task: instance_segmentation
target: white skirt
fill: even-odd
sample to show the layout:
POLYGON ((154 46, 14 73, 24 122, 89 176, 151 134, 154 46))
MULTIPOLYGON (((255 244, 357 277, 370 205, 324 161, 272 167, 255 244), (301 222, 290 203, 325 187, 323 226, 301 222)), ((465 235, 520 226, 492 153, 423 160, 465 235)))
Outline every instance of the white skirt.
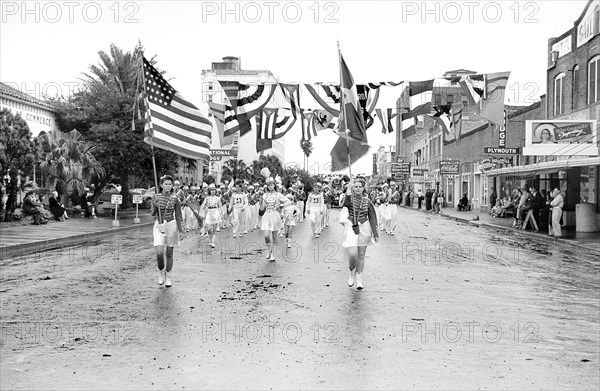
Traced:
POLYGON ((275 210, 266 210, 262 218, 260 229, 267 231, 274 231, 276 232, 283 228, 283 225, 280 213, 275 210))
POLYGON ((344 226, 344 235, 342 245, 342 247, 370 246, 376 244, 373 238, 369 220, 367 220, 363 223, 359 225, 359 235, 355 234, 351 222, 349 218, 348 207, 343 207, 338 221, 344 226))
POLYGON ((208 208, 206 212, 206 218, 205 216, 204 224, 217 224, 221 223, 222 219, 221 218, 221 213, 219 209, 217 208, 212 209, 208 208))

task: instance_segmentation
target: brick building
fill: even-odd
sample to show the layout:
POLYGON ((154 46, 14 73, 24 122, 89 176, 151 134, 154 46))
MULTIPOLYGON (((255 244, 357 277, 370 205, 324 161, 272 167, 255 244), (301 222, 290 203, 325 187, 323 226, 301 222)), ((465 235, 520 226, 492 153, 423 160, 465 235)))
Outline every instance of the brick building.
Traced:
MULTIPOLYGON (((589 0, 573 27, 558 37, 548 39, 548 60, 546 93, 539 105, 518 115, 509 116, 508 127, 509 138, 522 138, 520 145, 525 146, 525 120, 593 120, 596 130, 588 142, 598 144, 597 130, 600 119, 600 2, 596 0, 589 0)), ((599 182, 600 160, 597 149, 593 147, 594 155, 575 155, 569 153, 569 148, 565 148, 563 153, 550 153, 538 156, 519 156, 517 165, 498 168, 488 172, 491 186, 495 185, 497 189, 510 189, 527 184, 534 184, 540 188, 549 190, 558 187, 565 196, 564 219, 567 225, 576 226, 576 204, 582 203, 593 204, 597 215, 600 211, 599 182)))

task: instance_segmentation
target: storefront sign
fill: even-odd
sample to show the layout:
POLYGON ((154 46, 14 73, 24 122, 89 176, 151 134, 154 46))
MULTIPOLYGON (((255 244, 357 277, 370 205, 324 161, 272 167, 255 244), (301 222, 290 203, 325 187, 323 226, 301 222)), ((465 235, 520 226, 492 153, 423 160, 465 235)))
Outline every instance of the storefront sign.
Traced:
POLYGON ((373 167, 372 172, 373 170, 373 175, 377 175, 378 172, 377 167, 377 153, 374 153, 373 156, 373 167))
POLYGON ((505 148, 506 146, 506 139, 507 113, 505 109, 504 111, 504 115, 503 126, 499 127, 499 147, 501 148, 505 148))
POLYGON ((519 148, 510 148, 490 147, 484 147, 484 153, 489 154, 510 155, 515 155, 519 153, 519 148))
POLYGON ((512 164, 512 162, 510 158, 497 157, 492 156, 487 158, 486 158, 481 161, 481 167, 482 171, 486 172, 497 167, 498 165, 505 164, 512 164))
POLYGON ((210 151, 211 156, 218 156, 237 157, 238 155, 238 150, 236 149, 214 149, 210 151))
POLYGON ((413 169, 412 176, 417 176, 422 177, 426 175, 424 174, 428 172, 428 169, 414 168, 413 169))
POLYGON ((411 163, 392 163, 391 167, 391 171, 392 175, 397 174, 410 174, 411 163))
POLYGON ((440 174, 443 175, 455 175, 459 173, 459 167, 460 163, 457 161, 443 161, 441 162, 440 163, 440 174))
MULTIPOLYGON (((593 2, 591 4, 582 20, 577 27, 577 47, 579 47, 587 42, 595 35, 594 16, 595 7, 593 6, 593 2)), ((599 23, 597 19, 595 23, 599 23)))
POLYGON ((572 37, 573 36, 569 34, 567 37, 560 41, 552 45, 552 47, 551 51, 556 52, 558 52, 558 58, 562 57, 562 56, 571 52, 572 48, 571 41, 572 37))

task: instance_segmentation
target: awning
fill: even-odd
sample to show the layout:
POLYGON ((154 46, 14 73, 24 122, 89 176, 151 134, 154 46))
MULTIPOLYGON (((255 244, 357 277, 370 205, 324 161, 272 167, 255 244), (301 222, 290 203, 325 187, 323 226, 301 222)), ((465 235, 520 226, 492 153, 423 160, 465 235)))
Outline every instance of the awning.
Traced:
POLYGON ((600 157, 595 157, 591 158, 572 159, 539 163, 528 165, 508 167, 487 171, 487 176, 514 175, 538 175, 557 172, 558 171, 576 167, 580 167, 600 165, 600 157))

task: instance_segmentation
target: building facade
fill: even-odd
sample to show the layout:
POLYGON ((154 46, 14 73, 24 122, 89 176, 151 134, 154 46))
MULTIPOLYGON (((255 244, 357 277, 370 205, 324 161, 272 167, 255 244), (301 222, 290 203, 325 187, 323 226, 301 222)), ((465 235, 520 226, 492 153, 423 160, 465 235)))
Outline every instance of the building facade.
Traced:
MULTIPOLYGON (((522 138, 521 146, 525 146, 524 137, 525 127, 523 123, 527 120, 568 120, 572 121, 589 120, 598 128, 600 117, 600 3, 596 0, 589 0, 578 19, 574 22, 573 27, 558 37, 548 39, 548 59, 546 95, 542 97, 539 107, 533 107, 528 114, 509 116, 507 130, 510 137, 522 138)), ((488 173, 491 185, 497 188, 514 188, 524 185, 534 185, 541 189, 550 190, 558 187, 565 197, 563 220, 567 226, 577 226, 576 215, 576 205, 581 203, 592 204, 596 214, 600 213, 599 182, 600 158, 596 147, 593 155, 574 155, 569 153, 571 148, 564 148, 564 152, 555 153, 538 156, 527 156, 519 155, 517 164, 513 166, 506 166, 492 170, 488 173)), ((587 141, 598 145, 597 132, 587 141)))
POLYGON ((46 102, 22 92, 8 84, 0 82, 0 110, 7 109, 14 114, 19 114, 25 121, 28 125, 33 137, 37 137, 42 131, 47 132, 57 130, 56 119, 56 113, 52 106, 46 102))
MULTIPOLYGON (((202 70, 202 83, 203 99, 207 102, 226 103, 226 94, 221 88, 219 81, 235 81, 245 84, 272 83, 278 83, 277 78, 268 70, 242 70, 240 57, 228 56, 223 58, 223 62, 213 62, 210 70, 202 70)), ((248 165, 260 155, 273 155, 278 157, 283 164, 285 160, 285 145, 283 139, 272 140, 272 148, 259 153, 256 149, 256 130, 254 121, 251 121, 253 129, 242 137, 237 134, 233 136, 230 143, 223 144, 224 140, 218 135, 216 123, 213 127, 214 131, 211 145, 211 149, 226 149, 232 151, 231 156, 221 156, 220 160, 211 161, 208 172, 216 178, 219 183, 224 164, 229 160, 236 157, 248 165)), ((211 120, 216 121, 210 113, 211 120)))

